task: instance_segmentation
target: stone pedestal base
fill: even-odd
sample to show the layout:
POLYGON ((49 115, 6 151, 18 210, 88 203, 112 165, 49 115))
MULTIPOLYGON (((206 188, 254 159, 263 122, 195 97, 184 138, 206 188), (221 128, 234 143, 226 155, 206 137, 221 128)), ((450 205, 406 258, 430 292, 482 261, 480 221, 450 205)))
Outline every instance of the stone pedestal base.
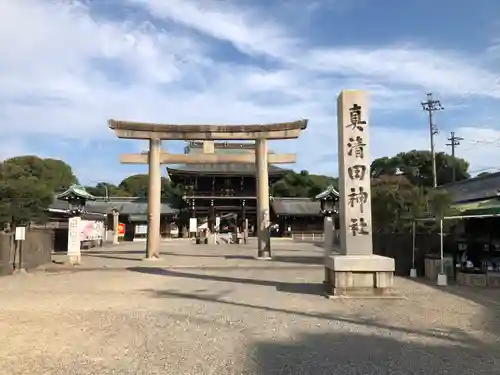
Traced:
POLYGON ((336 255, 325 258, 325 285, 327 294, 335 296, 369 297, 370 296, 388 296, 393 294, 393 289, 395 265, 394 259, 375 255, 360 256, 348 255, 336 255))
POLYGON ((437 279, 437 285, 440 286, 447 286, 447 275, 445 274, 438 274, 437 279))
POLYGON ((81 262, 81 254, 68 254, 68 263, 74 265, 79 265, 81 262))

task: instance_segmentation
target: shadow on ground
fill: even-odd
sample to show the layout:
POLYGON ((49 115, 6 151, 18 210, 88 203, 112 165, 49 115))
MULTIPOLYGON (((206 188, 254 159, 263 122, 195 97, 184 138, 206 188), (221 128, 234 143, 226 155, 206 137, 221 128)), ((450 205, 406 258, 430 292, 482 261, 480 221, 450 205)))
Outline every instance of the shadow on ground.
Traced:
POLYGON ((226 276, 213 275, 176 271, 162 268, 152 267, 129 267, 128 270, 134 272, 172 277, 192 279, 213 281, 229 283, 248 284, 262 286, 275 287, 277 291, 288 293, 307 294, 320 296, 323 295, 323 285, 316 283, 291 283, 269 280, 265 280, 242 278, 238 278, 226 276))
POLYGON ((427 344, 397 340, 389 336, 377 335, 364 335, 353 333, 304 334, 293 342, 264 341, 255 343, 249 351, 247 368, 253 368, 252 372, 261 375, 284 374, 316 375, 369 374, 387 375, 392 374, 446 374, 463 375, 498 374, 500 362, 498 347, 477 342, 470 338, 458 343, 427 344))
MULTIPOLYGON (((146 251, 142 250, 143 251, 90 251, 82 252, 82 256, 86 257, 108 259, 115 259, 124 260, 139 261, 143 258, 139 255, 144 255, 146 251)), ((256 260, 255 256, 251 255, 235 255, 213 254, 198 254, 166 252, 162 252, 161 256, 167 259, 171 257, 196 258, 200 259, 207 258, 213 258, 227 260, 256 260)), ((292 263, 296 264, 317 265, 323 265, 323 259, 321 255, 315 256, 300 256, 278 255, 274 255, 271 262, 292 263)))
POLYGON ((434 339, 438 337, 442 340, 456 345, 473 340, 467 333, 462 330, 438 327, 424 331, 417 332, 413 327, 404 327, 391 325, 382 323, 376 320, 351 314, 347 317, 331 313, 308 312, 300 310, 273 307, 243 302, 232 301, 225 298, 233 291, 229 290, 208 294, 206 289, 201 289, 193 293, 187 293, 176 290, 144 290, 144 292, 148 292, 159 298, 169 298, 184 299, 211 303, 215 303, 248 309, 250 310, 293 315, 314 319, 344 323, 375 328, 379 330, 385 330, 402 334, 408 334, 415 335, 416 333, 423 338, 430 338, 434 339))
MULTIPOLYGON (((500 336, 500 288, 471 287, 452 282, 447 287, 438 287, 435 282, 424 278, 416 278, 414 279, 408 279, 413 282, 425 285, 443 292, 449 293, 482 306, 486 309, 487 315, 480 320, 485 331, 492 332, 500 336)), ((475 317, 471 317, 471 319, 475 319, 475 317)), ((500 370, 498 372, 500 375, 500 370)))

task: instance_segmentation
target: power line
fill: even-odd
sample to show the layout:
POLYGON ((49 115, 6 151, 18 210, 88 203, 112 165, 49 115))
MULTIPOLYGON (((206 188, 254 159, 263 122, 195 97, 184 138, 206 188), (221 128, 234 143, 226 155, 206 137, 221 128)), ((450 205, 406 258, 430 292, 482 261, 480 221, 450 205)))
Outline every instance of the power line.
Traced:
POLYGON ((441 104, 439 100, 434 100, 431 93, 427 93, 427 101, 421 103, 423 110, 428 112, 429 116, 429 121, 430 143, 432 159, 433 181, 434 187, 437 187, 437 180, 436 165, 435 152, 434 137, 438 134, 438 130, 437 126, 433 122, 433 112, 436 111, 442 110, 444 109, 441 104))
POLYGON ((452 171, 452 182, 456 182, 456 171, 455 152, 455 148, 460 145, 460 141, 464 139, 461 137, 457 137, 454 132, 451 132, 450 138, 447 139, 452 143, 447 143, 446 146, 451 146, 451 151, 453 160, 452 171))

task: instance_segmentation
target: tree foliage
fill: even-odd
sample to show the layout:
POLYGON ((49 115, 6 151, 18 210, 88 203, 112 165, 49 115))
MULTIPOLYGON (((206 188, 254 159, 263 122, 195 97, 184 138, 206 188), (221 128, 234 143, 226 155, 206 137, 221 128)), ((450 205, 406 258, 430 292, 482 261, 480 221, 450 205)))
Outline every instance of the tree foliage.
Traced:
POLYGON ((26 224, 32 221, 43 221, 46 217, 46 211, 52 202, 55 192, 63 190, 78 181, 73 173, 71 167, 61 160, 51 159, 44 159, 34 156, 20 156, 6 160, 0 164, 0 224, 9 223, 13 226, 20 224, 26 224))
POLYGON ((95 196, 100 197, 128 197, 133 196, 129 192, 113 184, 105 182, 100 182, 93 186, 85 186, 86 191, 95 196))
POLYGON ((61 191, 66 189, 71 185, 77 183, 78 181, 70 166, 63 161, 49 158, 43 159, 36 156, 20 156, 5 160, 2 164, 3 175, 5 179, 15 179, 25 177, 33 177, 44 183, 47 187, 53 191, 61 191))
MULTIPOLYGON (((424 151, 412 150, 412 151, 400 153, 392 157, 383 157, 374 160, 371 165, 371 174, 372 178, 378 178, 384 175, 392 176, 403 175, 414 185, 418 186, 433 187, 432 159, 430 151, 424 151)), ((470 177, 468 170, 469 166, 468 162, 463 159, 454 157, 442 152, 436 153, 436 172, 438 185, 442 185, 453 181, 453 169, 455 167, 456 181, 460 181, 470 177)))
POLYGON ((287 172, 284 177, 279 180, 271 186, 271 195, 277 197, 313 197, 325 190, 329 185, 333 185, 337 186, 337 180, 336 178, 320 175, 309 174, 308 171, 303 170, 299 173, 291 171, 287 172))
MULTIPOLYGON (((146 174, 137 174, 128 177, 123 180, 117 187, 131 196, 138 197, 148 197, 149 181, 149 176, 146 174)), ((170 181, 169 179, 162 177, 161 182, 162 199, 174 199, 181 196, 181 189, 170 181)))
MULTIPOLYGON (((412 184, 406 176, 398 176, 382 175, 381 177, 372 179, 372 217, 374 230, 378 232, 391 233, 395 233, 408 231, 412 225, 413 219, 429 217, 438 219, 445 216, 454 214, 451 207, 452 202, 451 197, 445 190, 429 188, 412 184)), ((437 221, 428 225, 424 225, 428 229, 432 229, 437 227, 437 221)))
POLYGON ((407 230, 411 224, 410 219, 414 217, 423 217, 425 210, 425 199, 423 189, 414 185, 404 176, 399 176, 383 175, 372 180, 372 217, 374 230, 378 232, 392 233, 407 230))

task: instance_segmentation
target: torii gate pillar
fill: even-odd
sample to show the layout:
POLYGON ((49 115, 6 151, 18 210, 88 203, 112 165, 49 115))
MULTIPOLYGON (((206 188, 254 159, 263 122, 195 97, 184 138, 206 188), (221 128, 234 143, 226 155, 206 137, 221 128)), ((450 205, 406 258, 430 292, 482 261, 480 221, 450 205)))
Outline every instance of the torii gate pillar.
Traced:
POLYGON ((270 234, 270 218, 269 195, 268 155, 268 141, 265 139, 257 139, 256 142, 256 154, 255 152, 257 171, 257 177, 256 181, 257 185, 257 206, 258 204, 257 217, 258 243, 258 259, 271 259, 270 234))
POLYGON ((161 202, 161 169, 160 162, 161 140, 157 138, 151 138, 149 142, 149 153, 148 160, 149 168, 148 207, 149 211, 148 218, 147 244, 146 259, 150 260, 159 259, 160 255, 160 224, 161 202))

